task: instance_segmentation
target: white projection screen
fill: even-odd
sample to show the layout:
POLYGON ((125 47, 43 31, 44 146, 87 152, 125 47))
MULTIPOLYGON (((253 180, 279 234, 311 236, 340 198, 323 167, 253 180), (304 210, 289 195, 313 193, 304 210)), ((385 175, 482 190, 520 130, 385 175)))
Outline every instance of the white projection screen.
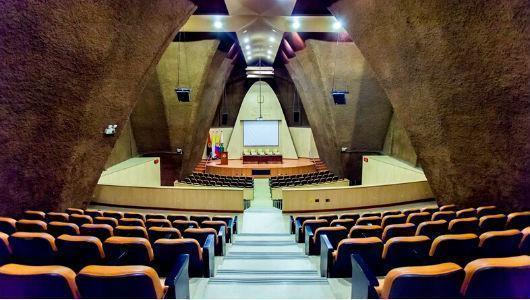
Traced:
POLYGON ((279 120, 249 120, 247 121, 243 121, 243 143, 245 147, 258 146, 279 146, 279 120))

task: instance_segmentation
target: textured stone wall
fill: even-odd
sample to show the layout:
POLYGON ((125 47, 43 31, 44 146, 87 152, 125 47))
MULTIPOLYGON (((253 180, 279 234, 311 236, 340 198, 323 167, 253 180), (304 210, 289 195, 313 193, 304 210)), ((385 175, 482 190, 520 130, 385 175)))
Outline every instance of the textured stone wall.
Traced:
POLYGON ((353 173, 352 165, 360 166, 360 154, 341 154, 341 147, 347 147, 351 153, 382 151, 386 132, 392 113, 391 105, 383 90, 379 85, 363 56, 355 44, 350 42, 340 43, 312 40, 307 40, 305 48, 297 52, 295 57, 290 59, 286 67, 297 88, 301 98, 314 135, 319 154, 333 172, 352 179, 360 178, 360 171, 357 167, 353 173), (347 105, 335 105, 331 96, 331 92, 333 88, 340 90, 348 90, 347 105), (350 161, 357 159, 358 163, 350 161))
POLYGON ((24 1, 1 1, 0 36, 0 143, 2 149, 0 156, 0 215, 16 215, 26 209, 61 210, 69 206, 81 206, 88 200, 119 134, 113 137, 104 137, 102 132, 108 124, 117 124, 121 132, 133 107, 164 50, 195 8, 191 2, 182 0, 136 1, 80 1, 76 0, 24 1))
POLYGON ((417 156, 415 152, 411 142, 405 129, 395 114, 393 114, 387 132, 385 140, 383 152, 386 154, 409 163, 414 166, 418 165, 417 164, 417 156))
POLYGON ((475 206, 488 203, 511 209, 530 209, 530 54, 530 3, 525 0, 499 0, 495 1, 475 0, 464 1, 412 0, 340 0, 329 7, 333 14, 343 20, 350 35, 370 64, 390 99, 397 117, 401 120, 408 134, 439 204, 454 202, 462 206, 475 206))

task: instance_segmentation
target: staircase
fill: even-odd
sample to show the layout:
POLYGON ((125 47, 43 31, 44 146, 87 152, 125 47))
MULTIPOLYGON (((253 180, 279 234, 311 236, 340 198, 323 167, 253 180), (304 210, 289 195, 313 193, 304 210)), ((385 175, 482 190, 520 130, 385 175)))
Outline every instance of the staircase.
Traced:
POLYGON ((205 173, 206 169, 206 165, 208 161, 208 159, 202 159, 195 167, 193 172, 196 173, 205 173))
POLYGON ((326 171, 328 171, 327 165, 320 159, 311 159, 311 160, 314 164, 317 172, 326 171))

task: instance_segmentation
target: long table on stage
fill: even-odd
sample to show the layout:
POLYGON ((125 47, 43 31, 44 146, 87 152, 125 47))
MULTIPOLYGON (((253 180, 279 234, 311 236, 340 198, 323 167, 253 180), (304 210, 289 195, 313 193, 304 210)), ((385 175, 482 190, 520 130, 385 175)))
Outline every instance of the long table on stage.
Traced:
POLYGON ((217 160, 209 161, 206 165, 206 173, 227 176, 257 176, 264 177, 299 174, 315 172, 316 168, 314 162, 310 159, 306 158, 292 159, 282 159, 282 163, 244 163, 242 159, 228 159, 228 165, 223 165, 217 160))
POLYGON ((283 161, 283 156, 281 155, 243 155, 243 164, 265 164, 274 163, 281 164, 283 161))

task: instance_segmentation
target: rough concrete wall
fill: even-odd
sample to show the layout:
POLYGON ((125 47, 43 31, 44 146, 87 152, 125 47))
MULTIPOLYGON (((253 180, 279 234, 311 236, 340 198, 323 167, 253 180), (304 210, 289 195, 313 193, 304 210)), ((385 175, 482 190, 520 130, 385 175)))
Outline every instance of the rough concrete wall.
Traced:
POLYGON ((417 164, 417 156, 415 152, 411 142, 405 129, 402 124, 397 118, 396 114, 393 114, 388 128, 383 151, 386 154, 394 157, 409 163, 414 166, 418 165, 417 164))
POLYGON ((3 15, 0 21, 0 143, 3 147, 0 156, 0 193, 0 215, 18 215, 25 209, 60 210, 68 206, 81 206, 88 200, 119 134, 113 137, 104 137, 102 131, 109 124, 117 124, 122 130, 139 95, 163 51, 196 7, 189 1, 79 1, 75 0, 25 1, 1 1, 0 8, 3 15))
POLYGON ((373 68, 392 103, 395 112, 405 127, 439 204, 454 202, 461 206, 476 206, 486 203, 494 203, 503 208, 516 209, 530 209, 530 53, 530 4, 527 0, 470 1, 406 0, 367 1, 341 0, 329 7, 334 15, 344 20, 350 35, 373 68))
POLYGON ((135 142, 133 132, 128 121, 122 130, 119 137, 116 141, 114 147, 111 152, 105 164, 104 169, 108 169, 110 167, 126 160, 135 156, 136 156, 137 152, 136 144, 135 142))
POLYGON ((300 94, 305 110, 313 131, 319 154, 333 172, 344 176, 355 177, 356 175, 350 172, 351 159, 360 160, 360 155, 341 155, 341 147, 346 147, 353 152, 370 152, 382 150, 385 136, 392 112, 391 106, 383 90, 379 85, 372 71, 357 47, 352 43, 340 43, 312 40, 307 40, 305 49, 298 51, 295 56, 286 66, 300 94), (335 105, 330 94, 333 88, 341 90, 348 90, 347 105, 335 105))

